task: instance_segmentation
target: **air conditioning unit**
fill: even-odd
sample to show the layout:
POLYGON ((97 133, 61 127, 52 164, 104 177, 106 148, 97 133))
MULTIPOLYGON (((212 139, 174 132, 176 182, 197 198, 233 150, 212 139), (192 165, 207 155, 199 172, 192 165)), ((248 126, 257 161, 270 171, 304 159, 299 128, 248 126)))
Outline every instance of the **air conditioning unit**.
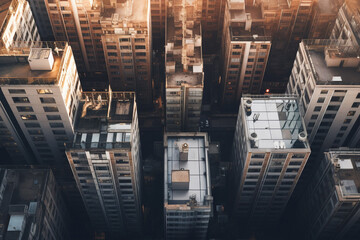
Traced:
POLYGON ((180 161, 188 161, 188 157, 189 147, 187 143, 185 143, 183 144, 182 145, 180 150, 179 148, 180 152, 179 150, 179 155, 180 161))

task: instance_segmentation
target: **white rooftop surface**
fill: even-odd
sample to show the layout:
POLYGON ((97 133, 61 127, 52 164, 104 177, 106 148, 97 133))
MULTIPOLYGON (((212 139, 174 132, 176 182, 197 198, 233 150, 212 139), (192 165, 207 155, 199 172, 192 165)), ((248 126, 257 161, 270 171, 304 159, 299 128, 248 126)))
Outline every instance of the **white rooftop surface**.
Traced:
POLYGON ((7 231, 22 231, 22 226, 25 219, 25 215, 11 215, 7 231))
POLYGON ((286 148, 286 149, 297 148, 307 148, 307 145, 298 140, 298 134, 306 129, 304 128, 300 114, 298 105, 295 99, 288 98, 278 99, 260 99, 252 98, 251 115, 247 116, 245 111, 245 107, 243 107, 244 114, 246 121, 247 130, 249 135, 254 132, 257 134, 258 142, 258 148, 263 149, 286 148))
POLYGON ((353 167, 351 159, 340 159, 338 163, 340 164, 340 169, 353 169, 353 167))
POLYGON ((188 201, 191 195, 196 195, 197 205, 203 205, 205 195, 207 190, 206 181, 207 174, 206 174, 205 153, 205 143, 203 137, 168 137, 167 166, 167 170, 168 194, 169 192, 168 201, 169 204, 183 204, 188 201), (188 190, 173 190, 171 187, 171 174, 172 170, 180 170, 182 169, 190 171, 190 181, 188 190), (179 161, 179 149, 177 146, 181 147, 185 143, 189 144, 188 161, 179 161))

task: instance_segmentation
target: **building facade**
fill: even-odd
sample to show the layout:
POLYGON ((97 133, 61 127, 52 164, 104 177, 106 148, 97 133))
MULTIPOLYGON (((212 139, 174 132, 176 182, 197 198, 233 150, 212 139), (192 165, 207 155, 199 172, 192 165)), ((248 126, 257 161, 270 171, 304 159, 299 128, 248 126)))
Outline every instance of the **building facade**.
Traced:
POLYGON ((307 128, 309 139, 314 156, 325 151, 330 148, 335 148, 343 146, 354 147, 359 144, 360 136, 359 130, 360 118, 360 111, 358 107, 360 103, 360 86, 356 79, 360 78, 360 74, 357 70, 360 64, 359 53, 359 46, 354 46, 349 44, 348 40, 304 40, 300 45, 294 64, 287 89, 287 93, 292 94, 298 94, 301 99, 302 110, 304 113, 304 118, 307 128))
POLYGON ((258 95, 248 95, 241 100, 235 134, 232 154, 234 163, 232 173, 233 205, 233 214, 244 226, 244 232, 254 230, 265 229, 272 226, 278 222, 288 201, 289 200, 307 161, 311 151, 307 139, 306 131, 297 97, 293 96, 279 95, 262 96, 258 95))
POLYGON ((45 1, 41 0, 29 0, 30 7, 35 20, 36 25, 42 41, 54 41, 53 31, 51 25, 48 13, 46 8, 45 1))
POLYGON ((298 226, 305 226, 305 228, 299 229, 299 233, 302 234, 304 239, 355 239, 359 236, 360 216, 359 169, 360 157, 360 153, 358 149, 349 149, 344 148, 340 149, 330 149, 330 151, 325 153, 320 165, 301 200, 298 209, 298 226))
POLYGON ((166 34, 165 58, 166 78, 165 92, 166 102, 166 127, 168 131, 196 131, 198 128, 200 117, 202 101, 204 82, 202 50, 201 21, 201 17, 202 1, 172 1, 168 8, 168 14, 166 34))
POLYGON ((137 114, 137 109, 134 92, 113 92, 110 88, 109 92, 83 92, 79 110, 79 114, 75 129, 75 135, 73 143, 68 146, 66 153, 78 187, 95 230, 99 232, 105 232, 108 237, 116 239, 120 237, 130 238, 141 235, 142 226, 141 185, 142 179, 140 138, 137 114))
POLYGON ((68 223, 69 221, 69 214, 62 198, 60 190, 56 182, 51 170, 47 169, 0 169, 0 200, 1 209, 7 209, 1 212, 0 223, 0 238, 5 239, 59 239, 61 240, 70 239, 70 235, 68 223))
POLYGON ((223 62, 221 80, 221 101, 224 106, 238 106, 242 94, 251 93, 253 94, 260 93, 262 82, 266 68, 271 45, 271 37, 266 35, 260 7, 249 7, 249 10, 245 6, 245 2, 228 0, 226 3, 222 41, 221 62, 223 62))
MULTIPOLYGON (((72 141, 74 130, 73 125, 75 120, 76 110, 78 106, 78 100, 80 96, 81 86, 71 48, 67 43, 61 42, 33 42, 25 45, 21 41, 18 46, 13 45, 11 49, 5 52, 0 55, 0 87, 2 96, 1 100, 7 114, 11 120, 14 127, 21 137, 22 141, 27 142, 38 163, 49 165, 62 165, 67 162, 64 152, 64 143, 72 141)), ((8 130, 12 131, 10 126, 8 123, 8 130)))
POLYGON ((208 228, 209 220, 212 215, 212 201, 208 155, 209 147, 208 138, 206 133, 175 133, 167 132, 164 136, 164 215, 165 233, 166 239, 206 239, 208 228))
POLYGON ((40 41, 40 36, 32 13, 30 7, 29 2, 25 0, 5 0, 0 3, 0 48, 4 48, 9 49, 14 41, 22 41, 27 43, 35 41, 40 41))

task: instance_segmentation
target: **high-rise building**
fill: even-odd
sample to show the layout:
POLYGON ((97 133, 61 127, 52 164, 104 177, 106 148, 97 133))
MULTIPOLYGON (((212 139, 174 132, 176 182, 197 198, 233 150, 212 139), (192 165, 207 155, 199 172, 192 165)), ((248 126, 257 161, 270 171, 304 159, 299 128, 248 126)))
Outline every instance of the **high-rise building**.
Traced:
POLYGON ((11 159, 3 159, 2 163, 7 164, 31 164, 35 162, 32 155, 31 151, 26 144, 22 139, 22 133, 18 131, 10 117, 7 112, 1 100, 0 102, 0 145, 7 153, 11 159), (8 162, 5 161, 8 160, 8 162))
POLYGON ((104 4, 104 9, 100 16, 100 20, 102 32, 101 39, 104 51, 107 71, 111 87, 114 91, 136 91, 136 96, 139 108, 143 109, 152 107, 152 77, 151 79, 152 55, 150 0, 127 0, 122 3, 104 4))
POLYGON ((70 239, 69 224, 69 214, 62 198, 60 190, 50 169, 0 169, 0 170, 0 205, 1 209, 0 220, 0 239, 56 239, 63 240, 70 239))
POLYGON ((256 95, 249 95, 241 99, 233 146, 233 165, 231 181, 233 192, 233 214, 244 226, 244 233, 248 230, 258 230, 273 226, 278 222, 288 201, 289 200, 307 161, 311 151, 307 139, 306 131, 297 97, 286 95, 270 95, 266 96, 256 95))
POLYGON ((178 131, 182 130, 189 131, 196 131, 199 125, 203 92, 204 80, 202 50, 201 22, 202 1, 196 1, 186 0, 184 1, 176 0, 169 2, 166 35, 165 57, 166 77, 166 127, 168 131, 178 131))
POLYGON ((253 94, 260 93, 262 82, 267 64, 269 54, 271 45, 271 37, 267 36, 263 22, 260 6, 247 8, 244 1, 228 0, 226 4, 225 11, 222 44, 221 62, 223 63, 221 81, 221 101, 224 107, 237 106, 243 93, 251 93, 253 94))
POLYGON ((310 39, 328 39, 330 36, 335 24, 336 19, 338 15, 339 10, 341 6, 345 0, 318 0, 315 4, 313 9, 312 20, 310 29, 308 37, 310 39))
POLYGON ((35 42, 24 44, 21 42, 15 42, 10 49, 2 51, 0 55, 0 87, 2 96, 1 101, 8 116, 10 117, 6 118, 13 123, 7 125, 9 132, 13 126, 21 137, 22 141, 27 142, 35 157, 38 163, 50 165, 63 165, 66 161, 64 142, 71 142, 74 132, 73 125, 80 95, 81 87, 76 67, 71 48, 67 43, 61 42, 35 42))
POLYGON ((349 44, 356 45, 360 45, 360 12, 359 14, 360 6, 360 2, 355 0, 347 0, 342 6, 339 10, 336 21, 335 20, 335 25, 331 33, 330 39, 334 39, 345 40, 349 44))
POLYGON ((317 239, 321 240, 330 239, 357 239, 360 233, 360 194, 359 190, 360 186, 360 172, 359 168, 360 164, 360 153, 358 149, 350 149, 343 148, 339 149, 330 149, 325 155, 312 180, 308 185, 307 189, 299 202, 298 211, 294 222, 298 229, 297 232, 301 239, 317 239))
POLYGON ((35 20, 36 25, 42 41, 54 41, 53 29, 52 29, 48 13, 46 7, 45 1, 43 0, 28 0, 33 15, 35 20))
POLYGON ((79 71, 83 73, 83 87, 87 89, 99 88, 97 81, 109 82, 113 90, 132 91, 136 91, 138 101, 140 108, 148 108, 152 107, 152 93, 151 62, 152 52, 151 29, 150 0, 103 1, 99 0, 92 1, 88 0, 75 1, 71 0, 62 1, 58 0, 46 1, 48 11, 56 40, 68 41, 73 50, 76 61, 79 71))
POLYGON ((360 48, 349 44, 348 40, 305 40, 300 43, 299 50, 296 57, 287 89, 287 93, 292 94, 298 94, 301 99, 301 107, 304 114, 304 118, 307 128, 309 139, 313 153, 312 156, 325 151, 330 148, 336 148, 341 146, 356 147, 360 142, 360 131, 359 127, 360 121, 360 85, 357 80, 360 76, 358 69, 360 62, 360 48))
POLYGON ((168 0, 150 0, 151 4, 150 8, 151 10, 151 16, 152 36, 153 48, 162 52, 164 51, 165 39, 165 35, 167 10, 168 0))
POLYGON ((75 128, 75 135, 73 143, 67 146, 66 153, 78 187, 95 230, 99 232, 106 232, 107 236, 114 238, 123 237, 130 238, 141 233, 142 226, 141 189, 141 153, 136 101, 134 92, 113 92, 110 88, 109 92, 83 92, 80 104, 78 117, 75 128))
POLYGON ((205 239, 207 234, 209 220, 212 215, 212 201, 208 155, 209 147, 208 137, 206 133, 196 133, 192 132, 184 133, 173 133, 167 132, 164 136, 164 206, 165 228, 166 239, 205 239))
POLYGON ((14 41, 22 41, 26 43, 36 41, 40 41, 40 36, 32 13, 28 1, 24 0, 5 0, 0 2, 0 48, 10 48, 14 41))
POLYGON ((313 5, 316 0, 289 0, 285 1, 263 0, 258 1, 248 0, 246 4, 255 5, 260 4, 264 18, 264 23, 266 30, 271 32, 272 40, 272 49, 269 57, 269 61, 262 88, 262 91, 266 91, 282 93, 285 91, 289 76, 292 66, 292 62, 297 51, 299 42, 304 38, 306 38, 310 27, 313 5))

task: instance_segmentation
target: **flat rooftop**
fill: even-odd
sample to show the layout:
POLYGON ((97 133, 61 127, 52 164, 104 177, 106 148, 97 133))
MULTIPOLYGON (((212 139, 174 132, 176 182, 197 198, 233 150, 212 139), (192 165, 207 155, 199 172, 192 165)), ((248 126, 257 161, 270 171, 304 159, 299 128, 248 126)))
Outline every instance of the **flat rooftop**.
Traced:
POLYGON ((121 148, 130 146, 130 138, 134 100, 134 92, 112 92, 111 99, 108 92, 84 92, 80 103, 75 126, 75 138, 72 147, 75 148, 121 148), (112 102, 109 104, 109 99, 112 102))
POLYGON ((198 87, 202 87, 203 85, 203 77, 202 73, 187 73, 182 72, 178 73, 168 73, 167 76, 166 83, 166 87, 179 87, 184 84, 189 86, 198 87))
POLYGON ((206 171, 205 140, 204 136, 167 136, 167 153, 166 157, 167 173, 166 179, 168 188, 167 189, 168 195, 167 200, 169 205, 174 204, 184 204, 188 203, 191 196, 195 198, 198 206, 204 206, 204 199, 208 192, 207 185, 207 179, 209 176, 206 171), (189 169, 189 185, 188 189, 172 189, 172 172, 174 171, 185 170, 183 173, 182 171, 176 172, 180 175, 175 177, 181 180, 188 177, 185 171, 189 169), (180 160, 180 154, 179 149, 186 143, 188 146, 188 161, 180 160))
POLYGON ((261 26, 257 26, 251 27, 251 29, 250 31, 246 31, 243 27, 238 27, 230 26, 229 28, 231 36, 231 40, 234 41, 271 41, 271 36, 267 36, 265 32, 265 29, 261 26))
POLYGON ((328 67, 326 64, 324 51, 308 50, 309 55, 318 77, 317 84, 329 84, 330 82, 334 85, 342 85, 347 84, 352 85, 356 84, 358 86, 360 77, 360 72, 356 71, 356 68, 340 67, 328 67), (342 81, 334 81, 332 80, 334 76, 341 77, 342 81))
POLYGON ((343 197, 348 197, 360 199, 360 150, 352 151, 339 151, 329 152, 331 159, 330 159, 333 165, 335 170, 335 174, 333 175, 335 182, 338 186, 343 197))
POLYGON ((105 8, 102 16, 106 19, 104 20, 109 20, 106 18, 112 18, 110 19, 114 22, 121 22, 125 20, 126 20, 130 23, 142 22, 146 22, 148 19, 148 6, 149 0, 123 0, 122 3, 117 3, 118 7, 105 8))
POLYGON ((306 138, 303 142, 299 137, 299 133, 306 132, 300 112, 298 102, 296 97, 288 96, 273 96, 249 95, 242 98, 240 109, 244 117, 247 136, 251 148, 262 149, 310 149, 306 138), (245 106, 246 102, 251 103, 247 107, 245 106), (256 140, 250 140, 251 136, 256 140))

